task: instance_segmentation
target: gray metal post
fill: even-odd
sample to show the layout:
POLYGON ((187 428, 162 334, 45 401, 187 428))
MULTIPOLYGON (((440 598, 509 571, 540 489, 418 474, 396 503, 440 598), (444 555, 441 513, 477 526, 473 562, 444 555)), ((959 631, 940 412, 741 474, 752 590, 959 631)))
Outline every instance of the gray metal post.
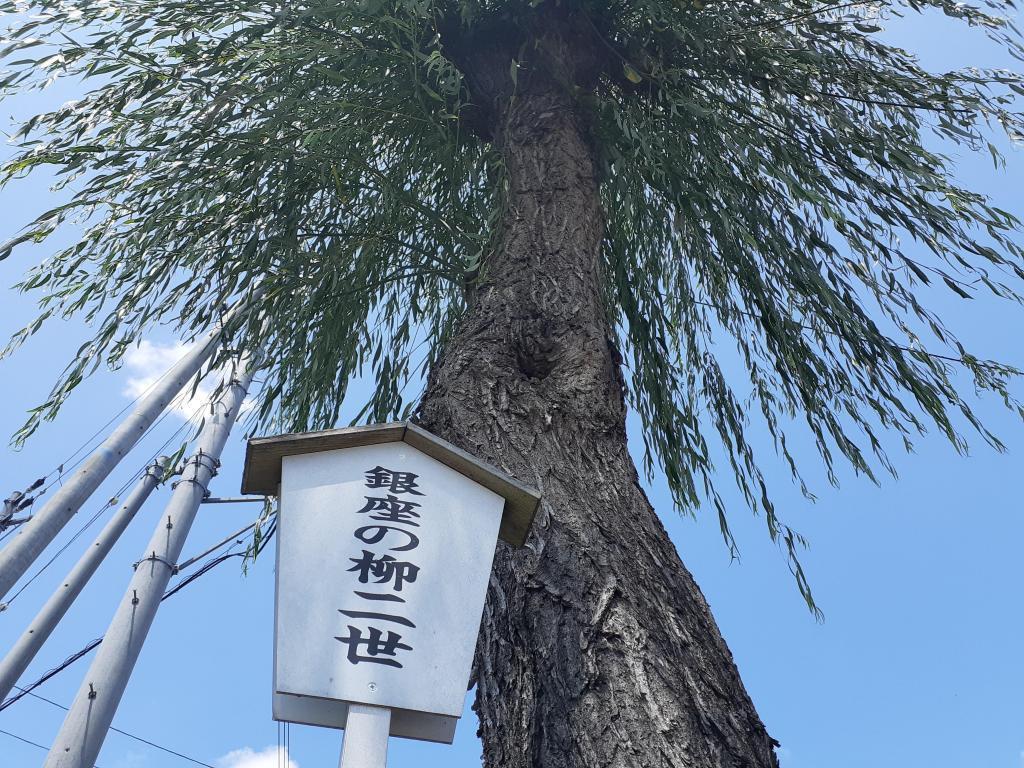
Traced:
POLYGON ((6 697, 59 622, 152 492, 163 478, 165 460, 148 467, 133 489, 125 502, 111 518, 97 538, 71 570, 0 664, 0 701, 6 697))
POLYGON ((21 526, 8 544, 0 553, 0 600, 5 596, 31 565, 166 408, 215 350, 221 331, 217 329, 209 333, 206 339, 174 366, 128 416, 32 518, 21 526))
POLYGON ((92 768, 98 755, 145 639, 153 621, 195 516, 219 463, 219 459, 254 373, 254 368, 242 361, 237 375, 224 392, 198 437, 196 453, 188 462, 130 583, 48 755, 44 768, 92 768))
POLYGON ((340 764, 339 768, 386 768, 388 740, 390 726, 391 710, 387 708, 353 703, 348 705, 340 764))

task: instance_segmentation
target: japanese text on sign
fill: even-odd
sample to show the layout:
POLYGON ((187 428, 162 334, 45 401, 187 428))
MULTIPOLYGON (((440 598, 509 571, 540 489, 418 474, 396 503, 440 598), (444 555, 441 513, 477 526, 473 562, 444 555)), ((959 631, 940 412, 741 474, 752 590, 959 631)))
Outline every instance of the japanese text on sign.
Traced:
POLYGON ((375 522, 357 528, 352 534, 363 544, 373 546, 380 545, 380 549, 361 549, 361 555, 349 559, 353 564, 348 572, 356 573, 360 585, 367 585, 367 590, 353 590, 353 604, 338 610, 342 615, 358 623, 347 625, 347 635, 335 638, 348 645, 347 658, 352 665, 367 662, 401 668, 400 653, 414 650, 394 625, 415 629, 415 624, 401 614, 401 605, 407 601, 401 594, 404 588, 415 583, 420 569, 415 563, 396 557, 386 552, 405 553, 416 549, 420 542, 419 536, 408 528, 419 528, 421 516, 419 509, 422 505, 408 497, 425 497, 418 489, 417 474, 390 470, 379 465, 365 472, 365 487, 382 495, 365 495, 365 504, 356 512, 375 522))

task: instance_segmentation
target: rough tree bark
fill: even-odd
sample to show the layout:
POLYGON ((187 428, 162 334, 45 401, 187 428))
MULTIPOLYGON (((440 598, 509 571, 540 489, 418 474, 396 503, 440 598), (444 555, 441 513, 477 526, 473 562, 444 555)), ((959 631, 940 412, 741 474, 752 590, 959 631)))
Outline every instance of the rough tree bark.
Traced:
POLYGON ((623 383, 601 290, 602 215, 595 166, 585 127, 566 84, 589 78, 586 54, 562 21, 543 24, 531 62, 512 88, 509 63, 520 40, 452 42, 492 138, 504 155, 509 189, 502 231, 462 324, 432 374, 417 418, 424 426, 542 490, 544 501, 527 547, 515 552, 502 544, 497 555, 478 646, 475 677, 485 765, 489 768, 548 768, 777 766, 773 744, 757 715, 699 589, 681 561, 643 491, 627 448, 623 383))

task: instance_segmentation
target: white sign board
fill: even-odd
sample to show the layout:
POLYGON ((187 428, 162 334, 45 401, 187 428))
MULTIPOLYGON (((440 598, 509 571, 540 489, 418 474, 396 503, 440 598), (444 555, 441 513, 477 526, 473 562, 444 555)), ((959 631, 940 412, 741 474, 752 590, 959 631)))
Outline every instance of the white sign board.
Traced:
POLYGON ((504 498, 402 441, 282 457, 278 530, 274 678, 274 713, 275 719, 344 728, 348 701, 392 708, 391 735, 451 743, 463 705, 504 503, 504 498))

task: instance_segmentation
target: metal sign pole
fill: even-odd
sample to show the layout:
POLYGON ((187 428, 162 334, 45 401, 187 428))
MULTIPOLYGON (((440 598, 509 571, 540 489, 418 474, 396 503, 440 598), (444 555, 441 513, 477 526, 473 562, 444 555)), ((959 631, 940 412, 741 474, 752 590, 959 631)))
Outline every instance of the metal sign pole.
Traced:
POLYGON ((44 768, 91 768, 95 762, 183 547, 185 540, 211 479, 215 475, 221 454, 256 369, 243 362, 239 364, 238 378, 227 386, 197 439, 197 452, 189 461, 159 522, 99 648, 47 757, 44 768))
POLYGON ((340 764, 339 768, 386 768, 387 749, 390 728, 391 710, 388 708, 352 703, 348 705, 348 712, 345 726, 340 764))
POLYGON ((124 504, 112 517, 94 542, 81 557, 0 664, 0 700, 6 698, 35 655, 73 603, 144 503, 163 478, 166 458, 148 467, 133 489, 124 504))

